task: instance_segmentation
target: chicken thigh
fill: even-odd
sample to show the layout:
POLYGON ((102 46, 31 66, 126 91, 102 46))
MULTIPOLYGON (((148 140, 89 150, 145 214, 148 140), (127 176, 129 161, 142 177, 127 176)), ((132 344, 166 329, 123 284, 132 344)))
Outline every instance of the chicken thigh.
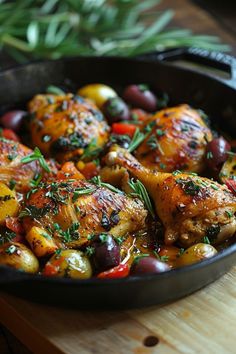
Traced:
POLYGON ((147 212, 142 203, 139 199, 129 197, 122 193, 116 193, 108 189, 83 180, 78 181, 74 180, 68 180, 66 181, 57 181, 49 183, 41 183, 38 188, 34 189, 26 202, 22 215, 25 227, 27 232, 31 230, 33 226, 39 227, 56 240, 57 244, 61 247, 79 247, 88 242, 90 236, 96 233, 108 232, 115 237, 122 237, 141 229, 145 227, 147 212))
POLYGON ((140 145, 134 154, 141 164, 153 170, 165 172, 171 172, 178 169, 186 171, 201 172, 204 167, 204 158, 207 142, 212 141, 212 134, 199 113, 199 112, 184 104, 179 106, 165 109, 159 111, 146 122, 143 129, 149 133, 144 141, 140 145))
POLYGON ((166 173, 154 172, 141 165, 128 151, 115 145, 105 158, 107 165, 118 165, 127 169, 132 176, 138 179, 143 183, 153 199, 157 214, 161 220, 165 228, 165 242, 168 246, 178 240, 182 246, 187 247, 201 241, 206 235, 212 243, 218 243, 223 241, 234 235, 236 228, 236 220, 235 216, 236 208, 236 198, 229 190, 226 186, 205 178, 192 174, 182 173, 178 171, 171 173, 166 173))
POLYGON ((53 156, 60 162, 77 159, 84 155, 86 148, 86 159, 89 160, 89 156, 93 159, 97 151, 104 146, 108 138, 109 127, 102 114, 93 103, 79 96, 71 94, 59 95, 48 95, 36 95, 29 103, 29 109, 31 119, 29 123, 32 142, 33 146, 38 146, 45 156, 53 156))

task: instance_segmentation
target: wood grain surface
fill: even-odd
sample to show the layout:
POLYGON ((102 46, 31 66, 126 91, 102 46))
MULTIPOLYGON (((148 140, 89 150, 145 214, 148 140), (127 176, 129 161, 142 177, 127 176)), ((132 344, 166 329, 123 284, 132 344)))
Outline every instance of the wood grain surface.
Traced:
MULTIPOLYGON (((232 271, 210 286, 188 297, 171 304, 163 306, 125 312, 83 312, 59 309, 31 303, 14 297, 3 294, 0 298, 0 320, 4 326, 0 330, 0 354, 29 354, 33 352, 37 354, 88 354, 92 353, 99 354, 143 354, 147 353, 168 354, 180 353, 189 354, 229 354, 236 353, 236 338, 234 331, 236 320, 236 266, 232 271)), ((236 0, 228 0, 224 2, 218 0, 196 0, 195 3, 200 4, 202 8, 188 0, 164 0, 158 9, 171 8, 175 10, 173 25, 191 29, 196 33, 212 34, 221 37, 222 41, 232 46, 232 54, 236 55, 236 43, 235 39, 236 27, 236 0)), ((8 58, 4 62, 0 57, 1 67, 12 65, 8 58)))

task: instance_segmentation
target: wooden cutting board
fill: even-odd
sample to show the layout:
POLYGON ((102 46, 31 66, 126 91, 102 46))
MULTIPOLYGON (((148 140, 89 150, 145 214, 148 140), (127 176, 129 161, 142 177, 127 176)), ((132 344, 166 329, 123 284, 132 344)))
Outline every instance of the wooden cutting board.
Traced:
POLYGON ((235 333, 236 317, 236 265, 230 272, 214 283, 190 296, 173 303, 167 305, 136 310, 126 311, 93 312, 62 309, 31 303, 3 293, 0 299, 0 321, 34 353, 39 354, 89 354, 93 353, 100 354, 127 354, 131 353, 138 354, 152 353, 163 354, 193 354, 197 353, 206 354, 217 354, 236 353, 236 337, 235 333))

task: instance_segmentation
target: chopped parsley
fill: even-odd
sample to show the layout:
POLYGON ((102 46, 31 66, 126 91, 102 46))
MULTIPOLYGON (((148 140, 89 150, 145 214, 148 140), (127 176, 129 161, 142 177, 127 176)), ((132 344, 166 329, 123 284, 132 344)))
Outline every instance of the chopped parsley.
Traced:
POLYGON ((11 190, 15 190, 14 189, 17 183, 14 179, 11 179, 9 182, 9 187, 11 190))
POLYGON ((202 188, 191 180, 186 180, 181 178, 176 180, 176 183, 181 185, 182 189, 184 190, 185 194, 193 196, 197 195, 201 189, 202 188))
POLYGON ((208 159, 212 159, 213 157, 213 155, 211 151, 208 151, 206 157, 208 159))
POLYGON ((17 247, 14 245, 12 245, 8 247, 5 251, 5 253, 10 254, 12 254, 17 251, 17 247))
POLYGON ((230 211, 226 210, 225 213, 228 217, 228 218, 232 218, 234 214, 232 211, 230 211))

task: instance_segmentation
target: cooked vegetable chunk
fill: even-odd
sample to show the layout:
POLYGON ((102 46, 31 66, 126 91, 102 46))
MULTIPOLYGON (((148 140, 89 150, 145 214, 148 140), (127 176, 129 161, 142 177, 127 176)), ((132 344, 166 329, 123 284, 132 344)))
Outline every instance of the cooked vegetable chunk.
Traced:
POLYGON ((39 269, 39 264, 37 259, 30 249, 29 249, 24 245, 20 243, 15 242, 13 243, 7 243, 0 247, 0 265, 4 265, 12 267, 16 269, 30 273, 37 273, 39 269))
POLYGON ((16 216, 19 209, 19 204, 16 198, 15 192, 9 189, 6 185, 1 182, 0 183, 0 225, 6 224, 5 223, 5 221, 7 217, 11 217, 16 216))
POLYGON ((58 248, 56 244, 52 238, 46 230, 42 228, 35 226, 34 225, 26 235, 26 239, 29 243, 31 247, 32 250, 37 257, 41 257, 54 253, 57 248, 58 248))
POLYGON ((185 252, 178 258, 177 262, 177 266, 183 266, 193 264, 205 259, 210 258, 215 255, 217 254, 217 250, 211 245, 203 243, 199 243, 192 246, 185 250, 185 252))
POLYGON ((47 276, 51 276, 68 277, 78 279, 89 279, 92 275, 92 269, 89 260, 82 251, 74 250, 59 250, 46 264, 44 269, 43 274, 47 276))

